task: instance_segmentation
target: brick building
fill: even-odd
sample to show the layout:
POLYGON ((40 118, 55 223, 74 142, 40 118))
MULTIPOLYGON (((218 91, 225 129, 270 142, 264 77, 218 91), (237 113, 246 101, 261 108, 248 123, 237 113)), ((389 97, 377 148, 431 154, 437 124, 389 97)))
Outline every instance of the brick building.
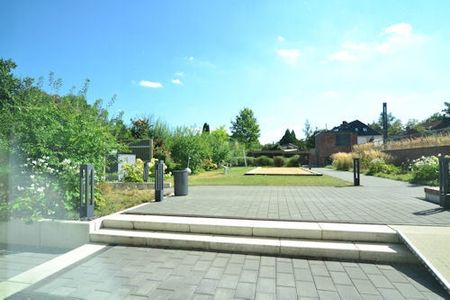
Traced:
POLYGON ((315 148, 310 151, 310 161, 311 165, 320 166, 324 166, 331 163, 330 155, 339 152, 352 152, 352 146, 356 144, 361 144, 382 139, 382 135, 365 124, 357 120, 356 120, 349 123, 344 121, 341 125, 337 126, 330 130, 321 131, 315 135, 315 148))

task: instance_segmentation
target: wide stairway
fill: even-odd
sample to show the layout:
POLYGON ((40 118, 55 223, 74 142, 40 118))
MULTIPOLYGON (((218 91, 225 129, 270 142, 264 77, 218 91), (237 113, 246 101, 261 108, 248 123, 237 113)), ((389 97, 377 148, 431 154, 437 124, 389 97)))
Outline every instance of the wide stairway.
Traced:
POLYGON ((102 219, 100 224, 90 234, 91 242, 119 245, 126 245, 209 251, 220 251, 238 253, 292 257, 315 258, 386 263, 418 263, 416 257, 402 244, 396 231, 385 225, 380 225, 277 221, 188 217, 149 215, 118 214, 102 219))

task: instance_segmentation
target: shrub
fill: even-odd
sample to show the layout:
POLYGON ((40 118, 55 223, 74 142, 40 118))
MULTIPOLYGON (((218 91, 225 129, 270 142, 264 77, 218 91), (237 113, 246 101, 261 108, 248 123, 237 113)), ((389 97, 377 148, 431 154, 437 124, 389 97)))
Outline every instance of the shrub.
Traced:
POLYGON ((300 157, 299 155, 295 155, 289 158, 287 158, 286 163, 286 167, 298 167, 299 165, 299 161, 300 157))
POLYGON ((274 164, 274 160, 271 158, 267 156, 260 156, 255 159, 256 166, 273 166, 274 164))
POLYGON ((275 156, 273 159, 274 166, 277 167, 284 167, 282 166, 286 165, 286 158, 282 156, 275 156))
POLYGON ((375 159, 374 159, 369 163, 367 175, 373 175, 378 173, 389 174, 399 174, 401 169, 391 164, 386 163, 383 159, 377 158, 375 159))
POLYGON ((412 172, 412 176, 411 183, 414 183, 430 185, 438 185, 439 177, 439 162, 438 157, 434 156, 430 156, 428 157, 422 157, 416 160, 414 160, 411 166, 412 172))
POLYGON ((127 182, 143 182, 144 167, 144 163, 141 159, 137 159, 135 164, 129 164, 125 163, 124 166, 124 170, 125 172, 124 177, 124 181, 127 182))
POLYGON ((351 153, 338 152, 338 153, 333 154, 331 155, 333 167, 337 170, 341 170, 348 171, 352 166, 353 161, 351 153))
POLYGON ((250 166, 255 166, 255 158, 253 157, 248 157, 246 158, 247 160, 247 165, 250 166))
POLYGON ((369 165, 373 160, 378 159, 384 161, 385 163, 389 163, 392 159, 390 155, 386 154, 378 149, 377 149, 373 143, 365 143, 367 144, 354 145, 352 154, 360 158, 360 162, 362 170, 363 169, 369 169, 369 165))

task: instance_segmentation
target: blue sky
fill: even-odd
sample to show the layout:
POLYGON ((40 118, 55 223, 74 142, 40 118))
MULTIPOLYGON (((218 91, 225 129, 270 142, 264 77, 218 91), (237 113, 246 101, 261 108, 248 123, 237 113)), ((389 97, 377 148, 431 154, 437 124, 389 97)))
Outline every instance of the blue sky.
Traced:
POLYGON ((404 121, 414 118, 422 119, 442 109, 444 101, 450 101, 450 17, 450 1, 219 1, 86 1, 2 0, 0 4, 0 57, 13 59, 18 65, 16 75, 33 77, 46 76, 52 71, 63 80, 63 93, 75 86, 79 89, 87 77, 91 80, 88 96, 91 102, 100 97, 107 102, 115 93, 118 99, 109 109, 112 115, 124 110, 126 120, 148 114, 174 125, 200 126, 207 121, 213 128, 223 125, 227 127, 242 107, 248 106, 253 109, 260 124, 262 143, 279 140, 287 127, 294 130, 301 137, 305 120, 320 128, 330 128, 346 120, 358 119, 367 123, 377 119, 384 101, 388 102, 388 110, 404 121))

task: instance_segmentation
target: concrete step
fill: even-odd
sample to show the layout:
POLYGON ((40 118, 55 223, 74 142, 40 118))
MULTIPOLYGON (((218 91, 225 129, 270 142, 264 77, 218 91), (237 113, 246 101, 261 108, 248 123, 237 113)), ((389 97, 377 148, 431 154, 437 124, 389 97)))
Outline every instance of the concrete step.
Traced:
POLYGON ((270 238, 219 235, 209 234, 177 233, 170 232, 114 229, 100 229, 90 234, 91 242, 113 244, 195 250, 210 251, 219 251, 263 255, 271 255, 293 257, 320 258, 383 263, 417 263, 417 260, 406 247, 400 244, 390 244, 355 242, 344 242, 300 239, 270 238))
POLYGON ((151 231, 161 231, 187 233, 241 236, 251 237, 288 238, 322 240, 372 242, 391 243, 399 243, 399 238, 397 232, 388 226, 384 225, 353 224, 310 222, 273 221, 257 220, 213 218, 186 217, 172 216, 144 215, 120 214, 108 217, 102 220, 101 228, 110 229, 142 230, 151 231))

